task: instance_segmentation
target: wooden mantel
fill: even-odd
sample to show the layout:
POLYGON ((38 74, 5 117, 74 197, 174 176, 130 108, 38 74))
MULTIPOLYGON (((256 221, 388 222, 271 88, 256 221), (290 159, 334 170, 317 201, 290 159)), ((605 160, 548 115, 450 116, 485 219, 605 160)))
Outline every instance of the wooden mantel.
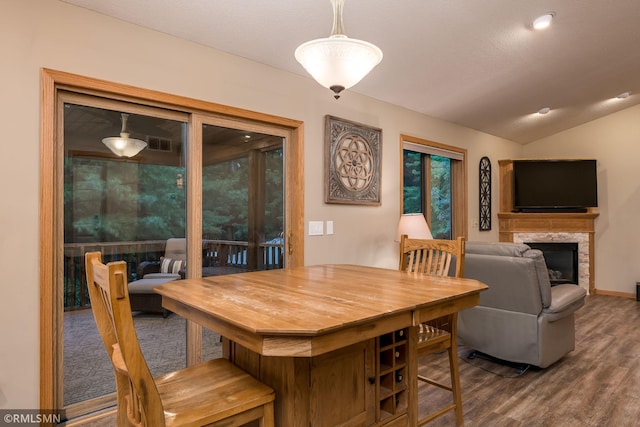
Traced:
POLYGON ((594 261, 595 251, 594 244, 595 220, 599 215, 595 210, 591 209, 584 213, 529 213, 513 212, 513 194, 512 190, 513 168, 512 160, 499 160, 500 172, 500 209, 498 213, 499 225, 499 240, 503 242, 513 242, 515 233, 544 233, 551 234, 574 233, 585 233, 588 237, 588 266, 589 273, 588 290, 590 294, 595 293, 595 286, 594 261))
POLYGON ((571 233, 589 233, 593 234, 595 230, 595 219, 599 214, 595 212, 577 213, 528 213, 498 212, 499 224, 499 236, 500 241, 512 241, 512 235, 515 233, 538 233, 542 232, 571 233))

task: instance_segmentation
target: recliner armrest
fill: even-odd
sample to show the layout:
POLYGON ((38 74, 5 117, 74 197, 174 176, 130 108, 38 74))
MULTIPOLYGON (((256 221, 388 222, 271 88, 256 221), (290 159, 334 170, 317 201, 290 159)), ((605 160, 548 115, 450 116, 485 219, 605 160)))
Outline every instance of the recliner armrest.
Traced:
POLYGON ((573 284, 564 284, 551 287, 551 303, 549 307, 544 309, 543 313, 547 318, 550 323, 572 314, 584 304, 586 292, 583 288, 573 284))

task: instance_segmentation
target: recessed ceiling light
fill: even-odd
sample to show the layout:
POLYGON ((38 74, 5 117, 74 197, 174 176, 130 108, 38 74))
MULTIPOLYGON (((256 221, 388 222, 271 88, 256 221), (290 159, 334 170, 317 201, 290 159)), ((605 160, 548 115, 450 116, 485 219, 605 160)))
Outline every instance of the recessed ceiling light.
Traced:
POLYGON ((535 30, 540 30, 545 29, 549 27, 555 15, 555 13, 551 12, 540 16, 533 21, 532 26, 535 30))
POLYGON ((616 96, 617 99, 623 99, 627 98, 630 94, 629 92, 623 92, 616 96))
POLYGON ((539 114, 543 115, 549 113, 551 109, 548 107, 544 107, 539 110, 538 109, 538 114, 539 114))

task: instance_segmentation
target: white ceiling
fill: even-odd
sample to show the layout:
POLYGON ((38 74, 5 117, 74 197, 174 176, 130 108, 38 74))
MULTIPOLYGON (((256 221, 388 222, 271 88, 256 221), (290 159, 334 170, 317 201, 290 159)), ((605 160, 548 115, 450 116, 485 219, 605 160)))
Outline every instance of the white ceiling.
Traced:
MULTIPOLYGON (((451 122, 524 144, 640 103, 640 0, 345 0, 344 26, 347 36, 375 43, 385 53, 382 62, 358 84, 342 94, 342 100, 352 91, 451 122), (556 16, 552 27, 542 32, 531 31, 530 22, 536 17, 551 10, 556 16), (612 101, 613 97, 626 90, 632 93, 627 99, 612 101), (545 116, 533 114, 544 106, 553 110, 545 116)), ((63 0, 116 18, 205 45, 300 75, 308 76, 292 55, 302 42, 330 35, 333 17, 330 0, 63 0)), ((327 97, 334 95, 327 88, 327 97)))

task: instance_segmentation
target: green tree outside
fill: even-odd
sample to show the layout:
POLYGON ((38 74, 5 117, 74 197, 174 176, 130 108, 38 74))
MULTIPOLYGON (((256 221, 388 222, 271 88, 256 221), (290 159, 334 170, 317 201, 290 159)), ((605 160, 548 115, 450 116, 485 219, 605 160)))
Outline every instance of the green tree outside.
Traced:
POLYGON ((403 154, 404 165, 403 188, 403 213, 423 213, 423 207, 425 203, 422 196, 428 191, 431 215, 429 219, 431 231, 434 238, 451 239, 451 160, 446 157, 425 154, 404 149, 403 154), (430 157, 430 189, 423 188, 427 181, 423 175, 424 165, 427 157, 430 157))

